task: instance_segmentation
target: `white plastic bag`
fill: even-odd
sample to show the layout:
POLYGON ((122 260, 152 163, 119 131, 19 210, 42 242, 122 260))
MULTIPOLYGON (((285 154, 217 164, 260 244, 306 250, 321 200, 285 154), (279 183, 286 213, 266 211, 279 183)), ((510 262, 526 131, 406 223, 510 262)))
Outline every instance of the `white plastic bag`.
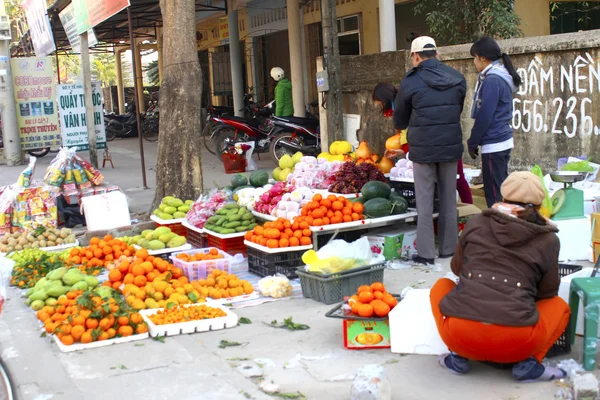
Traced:
POLYGON ((257 170, 259 168, 258 167, 255 161, 252 157, 255 147, 255 142, 242 142, 244 143, 239 143, 240 145, 244 144, 250 146, 251 148, 245 152, 245 156, 247 161, 246 171, 248 172, 257 170))
POLYGON ((265 277, 259 280, 258 285, 260 291, 263 296, 278 298, 287 297, 292 295, 293 289, 292 285, 290 283, 288 278, 281 274, 275 274, 277 275, 269 276, 265 277))
POLYGON ((367 237, 363 237, 354 242, 350 243, 343 240, 334 240, 323 247, 316 252, 310 250, 303 254, 302 260, 306 265, 306 271, 316 273, 336 273, 370 264, 372 263, 373 255, 367 237))

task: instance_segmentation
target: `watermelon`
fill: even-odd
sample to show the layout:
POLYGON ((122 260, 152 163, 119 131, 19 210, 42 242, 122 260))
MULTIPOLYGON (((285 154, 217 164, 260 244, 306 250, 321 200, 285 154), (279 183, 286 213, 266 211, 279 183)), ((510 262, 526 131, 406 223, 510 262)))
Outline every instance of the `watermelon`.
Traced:
POLYGON ((377 181, 369 181, 363 186, 361 190, 361 194, 367 201, 373 199, 377 198, 388 199, 391 193, 391 189, 389 185, 383 182, 377 181))
POLYGON ((389 200, 382 198, 373 198, 364 203, 364 214, 370 218, 378 218, 382 217, 389 216, 392 210, 392 204, 389 200))
POLYGON ((227 187, 223 187, 222 190, 228 191, 232 191, 234 190, 233 186, 225 186, 227 187))
POLYGON ((233 188, 237 188, 241 186, 248 185, 248 178, 243 174, 239 173, 235 175, 234 175, 231 180, 231 186, 233 186, 233 188))
POLYGON ((269 175, 266 171, 262 170, 258 170, 254 172, 253 172, 250 177, 249 182, 253 187, 262 187, 268 184, 269 176, 269 175))
POLYGON ((393 194, 389 198, 390 203, 391 201, 392 207, 391 214, 394 215, 402 214, 407 212, 408 208, 408 203, 406 199, 404 197, 393 194))

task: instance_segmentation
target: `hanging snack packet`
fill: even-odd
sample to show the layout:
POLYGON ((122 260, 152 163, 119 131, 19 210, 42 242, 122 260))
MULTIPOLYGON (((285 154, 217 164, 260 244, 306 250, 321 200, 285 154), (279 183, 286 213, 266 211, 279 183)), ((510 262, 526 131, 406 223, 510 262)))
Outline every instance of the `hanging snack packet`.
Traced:
POLYGON ((95 168, 86 160, 75 153, 74 158, 74 162, 78 164, 83 168, 88 179, 90 181, 97 186, 101 184, 104 178, 102 174, 95 168))
POLYGON ((28 167, 20 174, 19 179, 18 177, 17 185, 23 188, 29 188, 31 183, 31 179, 35 171, 36 157, 31 156, 30 159, 28 167))
POLYGON ((59 188, 62 184, 65 178, 68 155, 66 149, 61 149, 58 154, 51 163, 47 170, 44 178, 44 182, 48 185, 52 187, 59 188))

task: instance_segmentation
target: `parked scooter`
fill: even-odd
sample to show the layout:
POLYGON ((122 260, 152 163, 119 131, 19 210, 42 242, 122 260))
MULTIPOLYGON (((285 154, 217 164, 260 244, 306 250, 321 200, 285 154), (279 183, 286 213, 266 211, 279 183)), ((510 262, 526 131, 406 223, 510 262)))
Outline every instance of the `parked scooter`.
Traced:
MULTIPOLYGON (((307 117, 273 117, 270 119, 275 128, 276 135, 272 138, 269 151, 275 163, 279 164, 279 161, 285 154, 292 155, 298 151, 307 156, 317 156, 321 151, 319 121, 317 114, 313 114, 307 111, 307 117)), ((313 108, 318 107, 318 102, 314 101, 308 105, 313 108)))
POLYGON ((123 138, 136 137, 138 136, 137 121, 135 110, 135 104, 127 105, 126 103, 126 113, 119 115, 111 113, 104 115, 106 136, 107 141, 111 141, 118 137, 123 138))
POLYGON ((255 142, 254 153, 268 153, 271 140, 273 136, 274 126, 269 121, 268 117, 272 115, 274 106, 274 101, 272 101, 261 107, 256 103, 249 103, 248 107, 252 116, 251 118, 246 118, 223 115, 219 117, 212 117, 212 120, 216 125, 211 136, 215 138, 215 154, 220 158, 222 153, 227 149, 237 143, 246 142, 255 142))
POLYGON ((202 133, 203 142, 207 150, 212 154, 216 154, 215 147, 215 139, 214 130, 218 123, 213 119, 223 116, 234 116, 234 110, 232 107, 222 106, 211 106, 213 105, 207 107, 207 115, 202 133))

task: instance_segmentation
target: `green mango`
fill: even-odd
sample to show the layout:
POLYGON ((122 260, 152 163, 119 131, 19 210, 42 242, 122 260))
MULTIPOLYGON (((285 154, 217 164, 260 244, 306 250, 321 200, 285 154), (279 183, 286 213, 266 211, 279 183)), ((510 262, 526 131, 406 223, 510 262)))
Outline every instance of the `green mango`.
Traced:
POLYGON ((34 311, 38 311, 42 309, 45 305, 45 302, 41 300, 36 300, 31 302, 31 307, 34 311))
POLYGON ((172 232, 170 228, 166 227, 157 227, 153 232, 153 239, 157 239, 161 236, 165 234, 168 234, 172 232))
POLYGON ((186 214, 187 213, 178 211, 174 213, 173 216, 176 219, 186 218, 186 214))
POLYGON ((142 231, 140 235, 141 237, 145 237, 149 234, 151 234, 155 231, 153 230, 145 230, 143 231, 142 231))
POLYGON ((25 305, 29 306, 31 304, 31 300, 29 298, 25 300, 24 303, 25 305))
POLYGON ((55 286, 46 290, 46 293, 52 298, 57 298, 62 295, 66 294, 68 291, 65 287, 61 286, 55 286))
POLYGON ((45 300, 49 297, 46 291, 42 289, 32 294, 29 298, 32 302, 35 302, 37 300, 45 300))
POLYGON ((187 205, 192 206, 194 203, 194 201, 192 200, 186 200, 184 204, 187 205))
POLYGON ((35 292, 35 288, 33 287, 31 288, 29 288, 25 293, 25 297, 28 297, 35 292))
POLYGON ((85 279, 84 279, 90 289, 97 287, 99 284, 99 282, 97 278, 93 276, 86 276, 85 279))
POLYGON ((57 299, 52 297, 48 297, 50 298, 46 299, 45 304, 46 306, 50 306, 52 307, 56 305, 57 303, 57 299))
POLYGON ((187 213, 190 209, 191 207, 188 205, 183 205, 177 208, 179 209, 176 209, 180 212, 187 213))
POLYGON ((166 204, 161 203, 159 206, 158 210, 160 211, 158 212, 163 212, 164 210, 167 206, 166 204))
POLYGON ((171 215, 178 211, 177 210, 175 207, 167 206, 163 211, 163 212, 171 215))
POLYGON ((161 250, 165 248, 165 243, 159 240, 153 240, 148 243, 148 249, 153 250, 161 250))
POLYGON ((60 267, 55 270, 51 271, 47 276, 47 278, 54 281, 59 280, 61 280, 68 270, 66 267, 60 267))
POLYGON ((163 212, 158 217, 163 220, 169 220, 173 219, 173 216, 170 214, 163 212))
POLYGON ((86 280, 81 280, 73 285, 72 288, 72 289, 76 290, 80 290, 84 291, 88 289, 88 284, 84 281, 86 280))
POLYGON ((84 280, 85 276, 78 270, 70 270, 63 278, 63 282, 67 285, 72 286, 76 284, 76 283, 84 280), (78 271, 76 272, 70 272, 72 271, 78 271))
POLYGON ((45 276, 44 278, 42 278, 36 283, 34 287, 36 290, 40 289, 47 283, 49 279, 48 280, 45 276))
POLYGON ((184 236, 178 236, 176 237, 175 237, 168 242, 167 247, 172 248, 179 247, 185 244, 187 240, 184 236))

